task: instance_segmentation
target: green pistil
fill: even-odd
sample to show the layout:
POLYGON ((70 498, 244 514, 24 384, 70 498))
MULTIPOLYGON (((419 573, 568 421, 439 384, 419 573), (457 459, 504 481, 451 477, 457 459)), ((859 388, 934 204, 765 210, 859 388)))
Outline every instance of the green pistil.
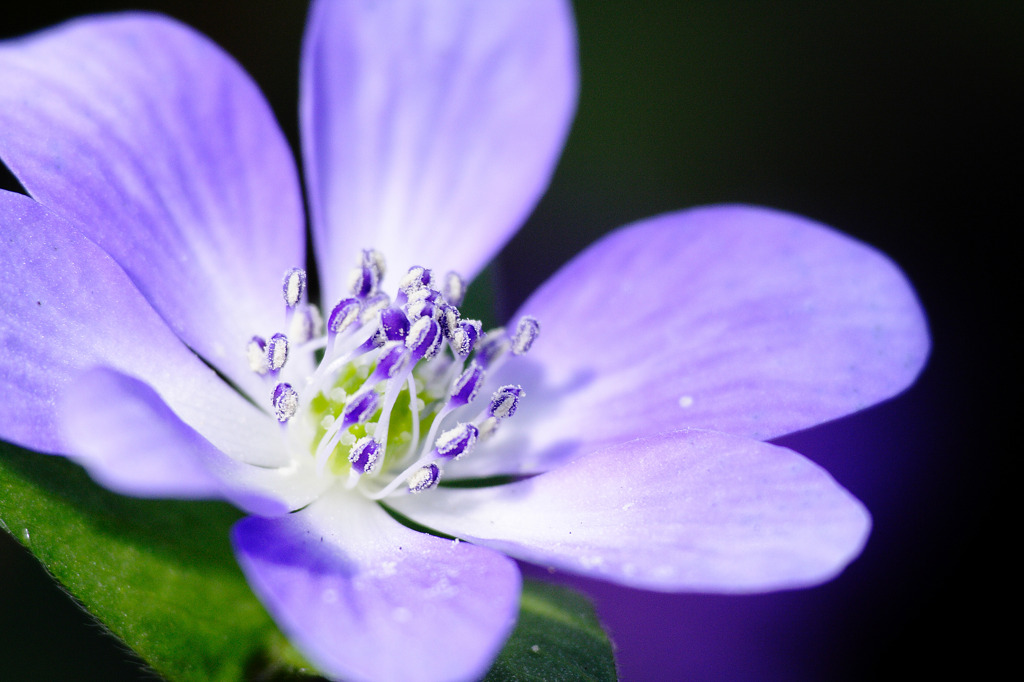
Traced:
MULTIPOLYGON (((327 393, 320 392, 309 403, 310 417, 315 425, 315 436, 312 442, 311 454, 315 454, 316 447, 327 432, 322 422, 327 415, 340 416, 346 401, 333 399, 332 393, 337 397, 339 388, 348 398, 358 391, 373 368, 348 365, 340 372, 337 380, 327 393)), ((408 449, 413 430, 413 414, 410 408, 409 390, 406 384, 401 391, 391 412, 385 458, 379 467, 383 471, 394 458, 404 455, 408 449)), ((367 435, 367 423, 359 423, 349 427, 342 432, 342 437, 329 457, 328 466, 334 475, 346 475, 350 469, 348 458, 352 443, 367 435)), ((419 412, 420 434, 426 434, 430 429, 441 403, 421 387, 416 396, 422 406, 419 412)), ((382 410, 378 409, 368 421, 376 425, 381 418, 382 410)), ((417 382, 417 386, 422 386, 422 382, 417 382)))

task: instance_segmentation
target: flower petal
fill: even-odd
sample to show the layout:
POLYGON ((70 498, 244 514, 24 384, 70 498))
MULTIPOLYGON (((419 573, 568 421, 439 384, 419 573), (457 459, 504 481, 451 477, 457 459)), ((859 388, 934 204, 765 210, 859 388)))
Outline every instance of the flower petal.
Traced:
POLYGON ((109 253, 185 342, 240 385, 258 391, 257 380, 248 369, 244 348, 251 335, 279 332, 285 320, 279 294, 284 270, 305 263, 302 207, 295 166, 289 148, 260 92, 238 64, 205 37, 167 17, 151 14, 124 14, 80 19, 0 47, 0 155, 31 195, 76 226, 109 253))
POLYGON ((547 185, 566 135, 575 106, 578 85, 575 34, 569 3, 562 0, 533 0, 511 3, 481 3, 471 0, 435 3, 400 0, 370 3, 351 0, 314 2, 304 43, 301 89, 302 138, 314 235, 326 304, 340 298, 360 249, 374 246, 387 256, 389 273, 400 276, 412 265, 459 271, 470 280, 522 223, 547 185))
POLYGON ((269 520, 252 516, 237 523, 231 535, 240 563, 254 590, 291 640, 322 672, 347 679, 409 682, 479 678, 485 671, 515 624, 521 581, 516 565, 506 557, 478 547, 416 532, 398 524, 376 504, 340 489, 291 516, 269 520))
POLYGON ((276 423, 233 390, 183 345, 110 257, 64 221, 27 196, 0 191, 0 222, 3 247, 0 251, 0 296, 4 301, 4 313, 0 318, 0 392, 4 396, 5 414, 0 423, 0 437, 42 452, 68 454, 67 446, 59 436, 57 406, 60 396, 82 371, 101 364, 137 378, 152 386, 177 414, 221 450, 241 460, 267 466, 284 464, 286 455, 275 442, 276 423))
POLYGON ((583 457, 556 470, 512 484, 485 488, 438 488, 428 495, 399 497, 392 506, 419 523, 528 561, 645 589, 745 593, 807 586, 829 580, 861 552, 871 521, 864 507, 819 467, 792 451, 751 439, 715 432, 691 430, 663 434, 618 445, 583 457))
POLYGON ((62 432, 75 460, 86 468, 95 479, 109 489, 126 494, 145 497, 201 498, 224 498, 249 512, 268 516, 279 515, 306 505, 322 493, 328 484, 327 479, 315 477, 312 457, 305 468, 272 469, 249 465, 227 456, 175 415, 151 387, 138 380, 106 368, 96 368, 82 373, 63 395, 59 407, 62 432))
POLYGON ((742 206, 720 206, 692 210, 649 219, 609 235, 569 263, 531 297, 519 311, 541 319, 542 333, 524 362, 509 361, 500 380, 522 383, 527 393, 516 416, 500 429, 493 443, 500 457, 461 460, 459 472, 491 473, 495 470, 542 471, 580 452, 651 433, 687 427, 715 430, 766 440, 854 412, 897 394, 915 379, 928 353, 929 338, 921 307, 902 273, 887 257, 872 248, 805 218, 767 209, 742 206))

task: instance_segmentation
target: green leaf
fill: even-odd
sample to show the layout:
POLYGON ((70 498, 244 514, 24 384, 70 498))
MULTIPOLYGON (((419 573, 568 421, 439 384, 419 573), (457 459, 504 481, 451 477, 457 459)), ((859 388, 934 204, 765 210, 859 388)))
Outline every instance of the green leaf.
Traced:
POLYGON ((611 643, 596 617, 592 604, 586 597, 572 590, 542 582, 527 580, 524 584, 518 623, 511 637, 486 677, 486 682, 523 682, 533 680, 542 680, 549 682, 592 680, 616 680, 616 671, 611 643))
POLYGON ((229 529, 241 513, 224 503, 143 500, 116 495, 97 486, 81 468, 61 458, 29 453, 4 444, 0 460, 0 521, 18 541, 25 545, 68 591, 161 674, 177 680, 240 680, 265 648, 276 627, 246 584, 227 541, 229 529))
MULTIPOLYGON (((27 547, 75 598, 164 677, 175 680, 311 679, 299 654, 292 648, 250 590, 229 546, 228 531, 242 513, 225 503, 144 500, 116 495, 96 485, 81 468, 62 458, 39 455, 0 442, 0 525, 27 547)), ((615 680, 612 648, 587 599, 567 589, 533 581, 525 581, 519 623, 486 680, 615 680)))

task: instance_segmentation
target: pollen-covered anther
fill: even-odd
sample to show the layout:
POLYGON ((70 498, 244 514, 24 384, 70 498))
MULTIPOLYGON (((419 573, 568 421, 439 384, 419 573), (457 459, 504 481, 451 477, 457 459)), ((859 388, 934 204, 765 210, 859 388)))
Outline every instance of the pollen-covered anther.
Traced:
POLYGON ((366 422, 373 414, 377 409, 379 401, 379 396, 377 392, 372 390, 364 390, 354 395, 343 408, 341 416, 342 424, 342 428, 346 428, 355 424, 366 422))
POLYGON ((410 329, 406 340, 406 344, 415 359, 431 359, 436 356, 441 347, 443 336, 438 322, 429 316, 417 319, 410 329))
POLYGON ((288 359, 289 347, 288 337, 283 334, 278 333, 273 335, 266 345, 266 359, 269 372, 277 372, 284 367, 288 359))
POLYGON ((431 287, 433 280, 432 273, 430 269, 419 266, 412 266, 399 282, 399 290, 408 296, 417 290, 431 287))
POLYGON ((490 366, 509 350, 511 342, 506 331, 502 326, 488 331, 476 345, 476 357, 478 361, 485 366, 490 366))
POLYGON ((310 305, 300 305, 296 309, 289 325, 288 338, 297 345, 305 343, 323 334, 323 319, 318 306, 310 305))
POLYGON ((409 351, 402 341, 388 341, 381 349, 372 377, 373 381, 384 381, 392 378, 404 370, 408 363, 409 351))
POLYGON ((446 459, 458 459, 472 450, 477 441, 479 433, 477 427, 469 423, 462 423, 442 433, 435 442, 435 446, 438 457, 446 459))
POLYGON ((276 418, 280 423, 284 423, 291 419, 297 412, 299 405, 299 397, 297 393, 289 383, 277 383, 272 394, 272 402, 276 418))
POLYGON ((360 314, 363 306, 357 298, 347 298, 341 300, 333 309, 328 319, 327 328, 328 333, 332 335, 337 335, 347 330, 360 319, 360 314))
POLYGON ((407 480, 408 490, 412 493, 419 493, 436 487, 439 481, 440 475, 440 469, 435 463, 430 463, 417 470, 407 480))
POLYGON ((462 305, 465 296, 466 286, 464 279, 457 272, 451 271, 445 274, 442 292, 446 300, 451 304, 455 306, 462 305))
POLYGON ((366 474, 371 473, 376 469, 380 459, 381 444, 369 436, 364 436, 356 441, 352 446, 348 456, 348 461, 351 463, 353 470, 360 474, 366 474))
POLYGON ((540 329, 538 320, 531 316, 525 316, 519 320, 516 330, 511 339, 511 350, 514 355, 523 355, 528 351, 538 336, 540 329))
POLYGON ((387 341, 404 341, 410 331, 410 320, 402 310, 394 307, 389 307, 380 311, 379 316, 379 321, 381 337, 378 341, 382 344, 387 341))
POLYGON ((453 351, 458 357, 463 358, 467 357, 473 350, 481 334, 482 324, 479 320, 465 320, 460 322, 455 330, 450 336, 450 340, 453 351))
POLYGON ((478 442, 483 442, 490 438, 497 430, 500 423, 500 420, 493 416, 489 416, 478 423, 478 442))
POLYGON ((391 305, 391 299, 385 292, 377 292, 366 297, 362 302, 362 311, 360 315, 360 320, 365 323, 377 319, 379 312, 386 309, 391 305))
POLYGON ((502 419, 511 417, 515 414, 520 399, 525 396, 525 391, 519 386, 507 385, 498 389, 493 395, 488 411, 489 415, 498 419, 502 419))
POLYGON ((472 362, 462 373, 456 381, 451 391, 449 403, 454 407, 465 405, 473 401, 476 397, 482 385, 485 374, 483 369, 477 362, 472 362))
POLYGON ((362 264, 372 270, 378 283, 383 280, 386 270, 386 261, 383 254, 378 250, 372 249, 364 249, 362 253, 362 264))
POLYGON ((269 371, 269 367, 266 350, 267 345, 265 340, 259 336, 254 336, 247 345, 247 358, 251 370, 261 375, 265 375, 269 371))
POLYGON ((285 273, 282 287, 284 300, 288 308, 295 308, 305 295, 307 283, 307 276, 305 270, 298 268, 292 268, 285 273))

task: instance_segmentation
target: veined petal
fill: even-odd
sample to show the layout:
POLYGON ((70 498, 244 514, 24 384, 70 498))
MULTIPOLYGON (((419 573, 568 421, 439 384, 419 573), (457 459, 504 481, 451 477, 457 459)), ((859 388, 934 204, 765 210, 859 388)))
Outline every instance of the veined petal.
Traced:
POLYGON ((345 679, 412 682, 476 679, 486 670, 514 625, 521 583, 518 569, 510 559, 486 549, 419 533, 398 524, 376 504, 338 490, 297 513, 277 519, 247 518, 235 525, 232 537, 238 559, 256 593, 295 645, 325 673, 345 679))
POLYGON ((864 507, 819 467, 792 451, 751 439, 715 432, 691 430, 658 435, 617 445, 583 457, 553 471, 512 484, 485 488, 439 488, 426 495, 397 498, 392 506, 419 523, 527 561, 645 589, 742 593, 801 587, 829 580, 861 552, 871 521, 864 507))
POLYGON ((109 369, 97 368, 80 374, 60 399, 58 412, 65 441, 75 460, 82 465, 105 487, 126 494, 144 497, 209 498, 227 499, 246 511, 266 516, 280 515, 306 505, 324 491, 330 481, 315 476, 311 457, 307 467, 265 468, 243 463, 224 454, 192 428, 180 420, 151 387, 140 381, 109 369))
POLYGON ((527 393, 517 416, 499 431, 493 442, 497 457, 460 460, 459 474, 503 471, 542 471, 577 453, 651 433, 687 427, 715 430, 766 440, 851 413, 897 394, 915 379, 929 351, 929 337, 920 303, 899 268, 875 249, 807 219, 773 210, 742 206, 719 206, 663 215, 614 232, 571 261, 529 299, 519 312, 542 320, 543 332, 524 361, 508 363, 496 382, 521 382, 527 393))
POLYGON ((387 255, 389 272, 400 277, 412 265, 459 271, 470 280, 522 223, 546 186, 562 147, 575 106, 578 83, 575 34, 569 3, 562 0, 483 3, 473 0, 447 2, 330 0, 313 3, 304 44, 300 112, 314 238, 326 304, 341 298, 350 268, 363 247, 373 246, 387 255))
POLYGON ((301 199, 294 162, 284 138, 259 90, 236 62, 205 37, 171 19, 153 14, 122 14, 80 19, 0 46, 0 155, 32 196, 80 229, 119 263, 150 302, 186 343, 238 384, 254 391, 259 389, 245 358, 245 344, 253 335, 279 332, 284 320, 280 296, 281 277, 287 268, 304 265, 304 237, 301 199))
POLYGON ((69 454, 59 434, 57 408, 60 396, 81 371, 101 364, 137 378, 152 386, 180 417, 221 450, 241 460, 267 466, 284 464, 287 456, 274 439, 277 423, 234 391, 185 347, 110 257, 59 217, 25 195, 0 191, 0 296, 4 301, 4 314, 0 316, 0 389, 4 398, 4 419, 0 421, 0 437, 45 453, 69 454))

